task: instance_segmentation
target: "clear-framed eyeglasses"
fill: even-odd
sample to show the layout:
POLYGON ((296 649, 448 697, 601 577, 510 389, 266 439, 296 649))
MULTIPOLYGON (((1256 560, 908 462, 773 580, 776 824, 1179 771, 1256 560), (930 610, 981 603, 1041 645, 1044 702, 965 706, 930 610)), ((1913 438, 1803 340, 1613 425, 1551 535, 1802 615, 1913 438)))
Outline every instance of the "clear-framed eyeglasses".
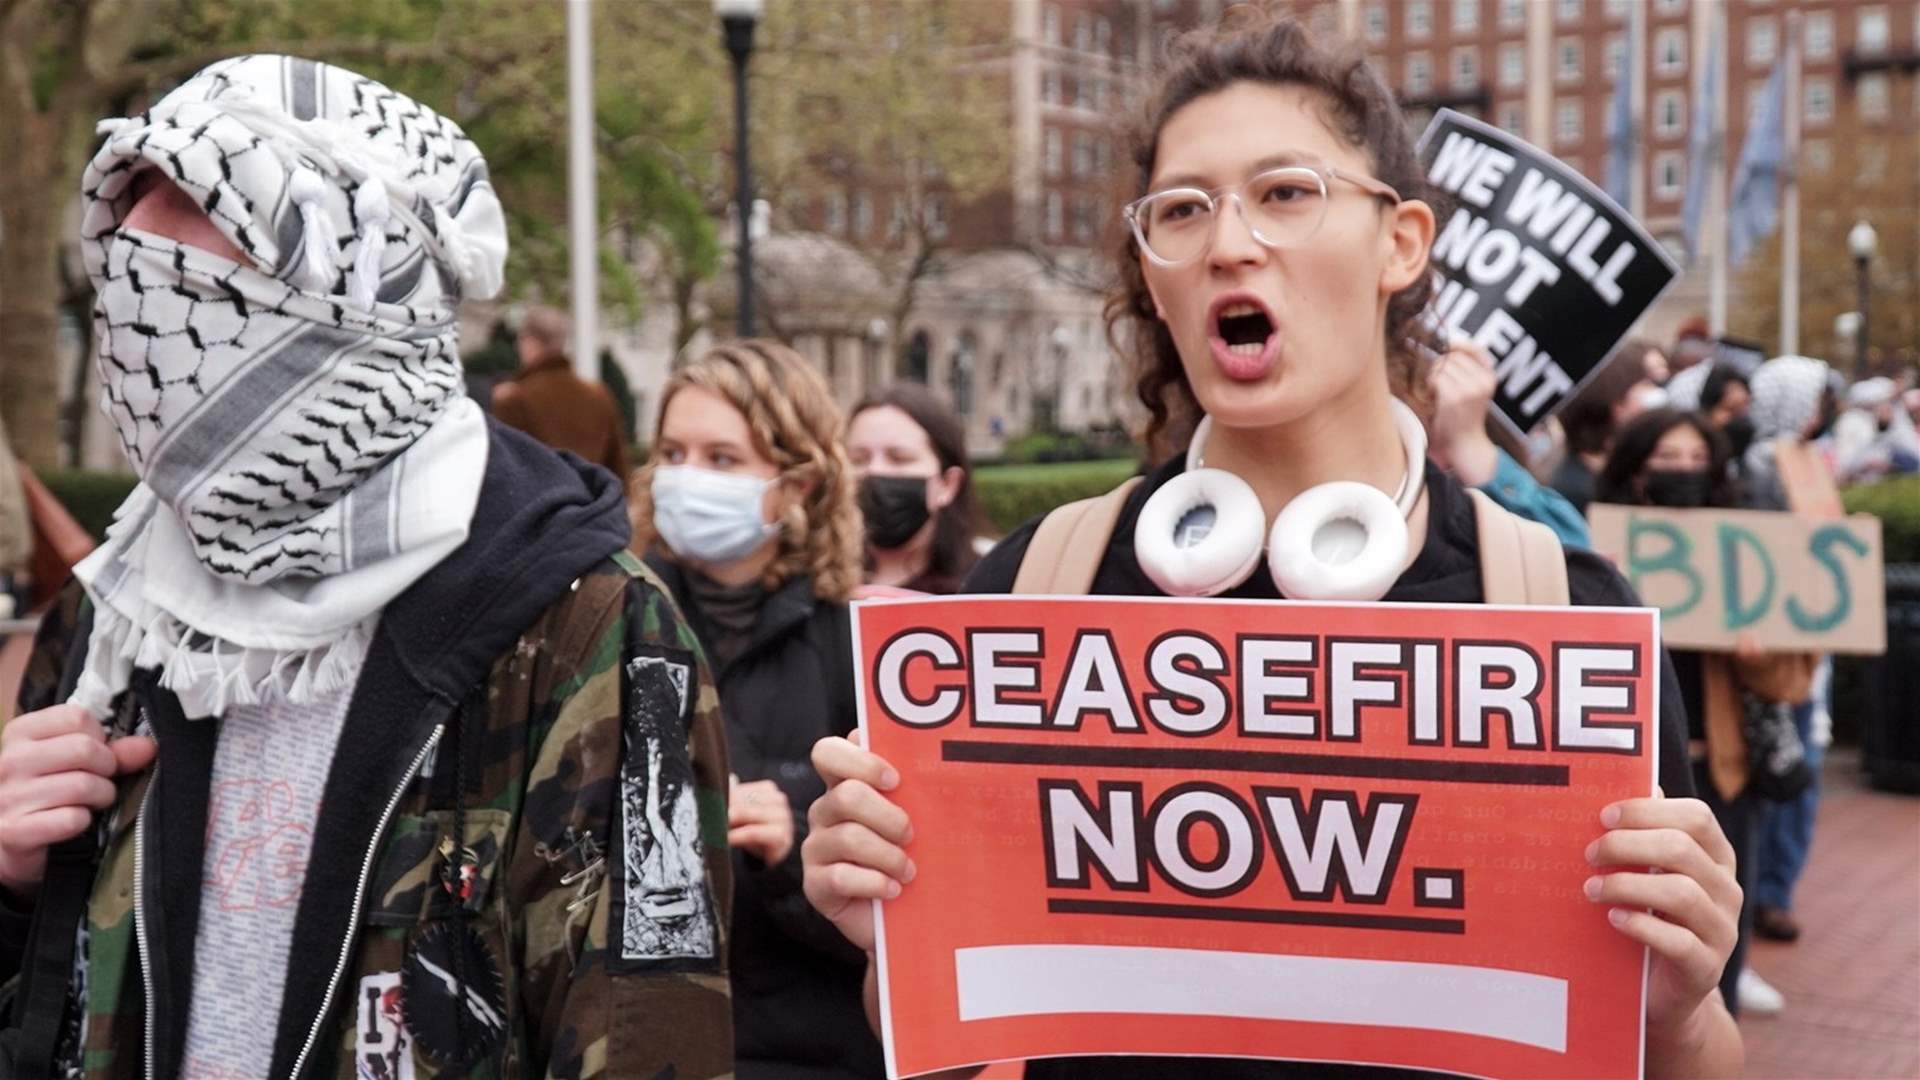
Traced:
POLYGON ((1216 232, 1216 217, 1227 199, 1236 202, 1253 237, 1267 247, 1277 249, 1300 246, 1314 237, 1327 215, 1330 181, 1342 180, 1393 206, 1402 201, 1397 192, 1379 180, 1329 167, 1289 166, 1260 172, 1240 185, 1208 191, 1190 187, 1172 188, 1148 194, 1124 207, 1122 213, 1143 253, 1162 266, 1180 266, 1191 262, 1208 252, 1216 232))

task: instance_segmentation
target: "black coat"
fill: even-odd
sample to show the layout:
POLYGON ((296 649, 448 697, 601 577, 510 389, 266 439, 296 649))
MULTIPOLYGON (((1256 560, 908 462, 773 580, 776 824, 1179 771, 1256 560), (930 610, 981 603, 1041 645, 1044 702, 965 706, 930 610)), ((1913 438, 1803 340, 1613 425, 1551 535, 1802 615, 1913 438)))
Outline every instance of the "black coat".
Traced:
MULTIPOLYGON (((732 660, 714 672, 725 719, 730 765, 741 782, 772 779, 789 798, 797 819, 794 849, 781 864, 769 867, 742 851, 733 854, 735 890, 731 950, 737 1076, 743 1080, 838 1080, 884 1076, 884 1061, 860 1001, 866 958, 808 905, 801 890, 800 842, 806 835, 806 810, 826 789, 810 762, 811 748, 822 737, 848 734, 857 724, 849 608, 814 598, 810 578, 790 580, 766 599, 747 643, 732 660)), ((696 603, 683 570, 654 555, 647 561, 665 582, 714 659, 712 629, 696 603)))

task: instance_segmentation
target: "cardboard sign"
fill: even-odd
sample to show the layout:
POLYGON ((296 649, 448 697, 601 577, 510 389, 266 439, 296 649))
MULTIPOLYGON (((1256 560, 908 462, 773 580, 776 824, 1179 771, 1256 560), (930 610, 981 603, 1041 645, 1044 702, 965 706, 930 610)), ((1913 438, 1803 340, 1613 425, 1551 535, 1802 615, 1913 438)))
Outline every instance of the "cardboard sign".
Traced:
POLYGON ((1881 521, 1870 515, 1825 519, 1788 513, 1712 509, 1680 510, 1594 503, 1588 510, 1593 549, 1613 560, 1644 602, 1661 608, 1663 637, 1668 647, 1731 652, 1741 632, 1751 632, 1766 649, 1879 655, 1886 650, 1881 521))
POLYGON ((916 877, 896 899, 876 905, 883 1036, 891 1077, 1014 1058, 1109 1054, 1249 1057, 1409 1066, 1495 1077, 1634 1077, 1641 1070, 1646 950, 1620 935, 1582 891, 1603 806, 1653 791, 1657 766, 1658 614, 1646 609, 1563 609, 1108 598, 975 597, 857 604, 853 621, 862 664, 861 723, 869 744, 901 773, 893 798, 911 816, 916 877))
POLYGON ((1678 265, 1638 223, 1581 174, 1515 136, 1451 110, 1440 111, 1423 134, 1419 148, 1431 182, 1454 199, 1458 207, 1441 221, 1429 258, 1440 285, 1432 311, 1452 335, 1471 338, 1491 351, 1499 378, 1495 411, 1519 435, 1554 413, 1599 370, 1636 321, 1674 280, 1678 265))

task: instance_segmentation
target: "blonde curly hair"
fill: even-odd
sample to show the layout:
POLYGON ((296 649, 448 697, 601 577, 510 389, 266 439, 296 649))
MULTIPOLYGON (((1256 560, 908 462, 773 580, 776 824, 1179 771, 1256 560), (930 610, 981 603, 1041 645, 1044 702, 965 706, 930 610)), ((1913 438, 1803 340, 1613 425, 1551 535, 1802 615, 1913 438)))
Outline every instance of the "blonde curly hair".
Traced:
MULTIPOLYGON (((671 376, 661 391, 656 431, 676 393, 688 387, 700 387, 732 404, 747 420, 755 450, 776 465, 781 479, 794 481, 806 495, 788 506, 779 521, 778 552, 761 579, 764 586, 773 590, 799 574, 810 574, 814 594, 824 601, 845 602, 862 580, 862 524, 857 507, 855 484, 843 441, 845 419, 823 378, 803 356, 780 343, 758 339, 743 339, 722 344, 671 376)), ((652 475, 660 463, 656 453, 633 475, 629 499, 635 551, 646 552, 660 540, 653 523, 652 475)), ((673 557, 663 542, 659 549, 673 557)))

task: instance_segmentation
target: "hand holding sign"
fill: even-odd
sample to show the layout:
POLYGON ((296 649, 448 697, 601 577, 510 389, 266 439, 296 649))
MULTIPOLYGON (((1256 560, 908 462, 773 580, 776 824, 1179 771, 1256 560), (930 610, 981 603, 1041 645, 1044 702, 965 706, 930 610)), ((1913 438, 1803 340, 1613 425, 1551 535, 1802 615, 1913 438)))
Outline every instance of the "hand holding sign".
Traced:
POLYGON ((1735 853, 1706 804, 1698 799, 1640 798, 1610 805, 1600 818, 1610 831, 1587 847, 1586 860, 1604 872, 1588 880, 1584 889, 1590 901, 1610 905, 1608 920, 1625 935, 1651 948, 1655 960, 1649 981, 1646 1011, 1649 1029, 1656 1035, 1685 1025, 1701 1007, 1719 1001, 1714 991, 1735 943, 1742 891, 1735 878, 1735 853))
POLYGON ((828 793, 815 801, 809 811, 809 835, 802 846, 804 892, 810 904, 833 923, 852 944, 870 953, 875 946, 872 901, 897 897, 903 884, 912 880, 917 870, 902 846, 911 841, 913 833, 905 812, 880 793, 898 787, 899 774, 883 759, 846 739, 832 736, 815 744, 812 763, 828 786, 828 793))
POLYGON ((1487 413, 1497 386, 1493 357, 1484 348, 1467 339, 1455 339, 1427 377, 1434 396, 1434 410, 1431 426, 1430 457, 1467 486, 1480 486, 1493 478, 1498 464, 1498 451, 1486 430, 1487 413))

